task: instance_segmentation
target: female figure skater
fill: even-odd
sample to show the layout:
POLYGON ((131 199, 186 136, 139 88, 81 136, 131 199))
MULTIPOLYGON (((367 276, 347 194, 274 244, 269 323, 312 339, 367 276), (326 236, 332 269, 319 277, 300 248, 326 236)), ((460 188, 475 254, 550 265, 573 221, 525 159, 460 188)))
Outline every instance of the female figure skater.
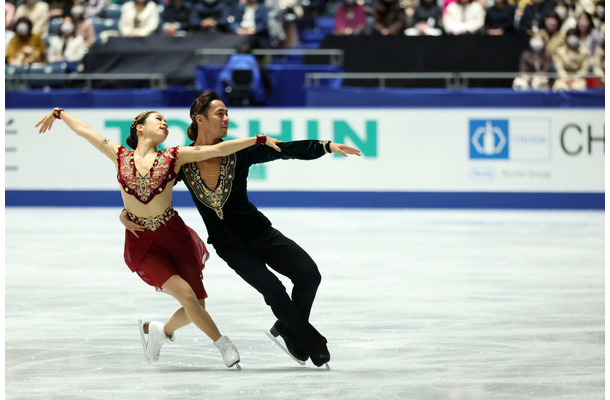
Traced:
POLYGON ((204 244, 195 232, 186 226, 172 206, 172 189, 179 170, 185 164, 228 155, 255 144, 265 144, 279 151, 277 140, 261 135, 251 138, 234 140, 213 146, 177 147, 159 151, 156 147, 168 137, 167 121, 158 112, 146 111, 138 115, 132 122, 128 144, 134 151, 105 139, 84 122, 70 115, 60 108, 55 108, 36 125, 40 134, 50 130, 56 119, 62 119, 69 128, 111 159, 115 165, 125 209, 130 220, 144 227, 138 239, 126 231, 124 257, 129 268, 148 284, 173 296, 183 306, 164 324, 153 321, 148 326, 148 342, 145 349, 146 360, 150 363, 158 361, 161 347, 168 339, 173 340, 173 330, 192 322, 208 336, 220 351, 226 366, 231 367, 240 361, 239 353, 228 337, 222 336, 205 308, 206 293, 202 281, 202 271, 208 254, 204 244))

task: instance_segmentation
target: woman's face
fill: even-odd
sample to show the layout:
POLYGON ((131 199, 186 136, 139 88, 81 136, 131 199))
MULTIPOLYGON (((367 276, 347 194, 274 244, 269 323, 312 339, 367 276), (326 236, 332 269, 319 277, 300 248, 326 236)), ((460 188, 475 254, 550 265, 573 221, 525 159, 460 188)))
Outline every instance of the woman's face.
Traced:
POLYGON ((27 23, 23 22, 19 22, 15 27, 15 31, 18 36, 24 38, 24 37, 28 37, 30 34, 30 29, 27 23))
POLYGON ((164 117, 160 113, 154 112, 146 117, 145 121, 139 124, 143 127, 142 130, 144 137, 148 137, 152 139, 156 143, 161 143, 166 140, 169 133, 167 123, 164 117))
POLYGON ((60 29, 61 33, 66 36, 69 36, 73 34, 75 30, 75 27, 73 21, 70 17, 65 17, 61 24, 60 29))
POLYGON ((588 31, 590 27, 590 22, 586 15, 582 15, 578 18, 577 22, 578 30, 582 32, 586 32, 588 31))

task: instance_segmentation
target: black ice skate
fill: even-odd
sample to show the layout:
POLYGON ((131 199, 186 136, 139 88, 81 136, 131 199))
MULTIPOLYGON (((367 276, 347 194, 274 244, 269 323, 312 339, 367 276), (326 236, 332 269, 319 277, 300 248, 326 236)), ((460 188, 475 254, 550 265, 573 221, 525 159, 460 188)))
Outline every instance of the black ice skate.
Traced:
POLYGON ((272 327, 269 332, 275 337, 281 336, 284 341, 286 346, 285 346, 293 357, 301 361, 305 361, 310 357, 307 353, 298 343, 298 339, 278 320, 272 327))

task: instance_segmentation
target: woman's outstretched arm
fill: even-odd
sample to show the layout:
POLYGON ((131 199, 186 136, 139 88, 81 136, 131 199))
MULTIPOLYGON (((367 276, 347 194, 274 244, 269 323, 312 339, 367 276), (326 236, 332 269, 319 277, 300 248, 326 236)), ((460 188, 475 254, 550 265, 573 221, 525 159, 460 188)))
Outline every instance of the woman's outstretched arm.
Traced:
POLYGON ((39 127, 39 135, 50 130, 57 119, 62 119, 69 128, 79 136, 83 137, 92 145, 112 160, 116 162, 116 155, 119 145, 106 139, 96 132, 85 122, 65 112, 63 109, 55 108, 39 121, 35 127, 39 127))

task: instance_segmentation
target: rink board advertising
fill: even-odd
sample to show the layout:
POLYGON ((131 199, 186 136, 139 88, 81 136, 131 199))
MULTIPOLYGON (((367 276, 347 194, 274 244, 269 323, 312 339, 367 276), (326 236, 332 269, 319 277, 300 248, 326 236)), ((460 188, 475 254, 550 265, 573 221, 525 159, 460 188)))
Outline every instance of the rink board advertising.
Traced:
MULTIPOLYGON (((264 133, 284 141, 299 140, 330 140, 358 147, 362 152, 362 157, 325 156, 315 161, 283 160, 253 166, 250 171, 249 188, 253 197, 284 199, 285 205, 391 207, 477 207, 484 203, 486 208, 502 207, 513 199, 530 200, 542 209, 546 198, 553 209, 553 199, 571 199, 574 208, 603 208, 604 178, 604 109, 452 109, 448 110, 430 109, 232 109, 228 138, 239 138, 264 133), (593 201, 598 207, 587 207, 593 201)), ((113 163, 58 121, 50 133, 39 135, 33 125, 49 110, 9 110, 5 111, 6 177, 6 205, 30 205, 32 195, 47 198, 49 204, 67 195, 81 205, 121 205, 113 163), (112 204, 90 204, 107 197, 112 204)), ((124 144, 133 117, 140 110, 76 109, 71 114, 83 120, 104 137, 124 144)), ((168 123, 170 132, 165 147, 191 144, 185 133, 190 121, 183 109, 160 109, 168 123)), ((187 193, 180 183, 175 189, 177 200, 187 193)))

